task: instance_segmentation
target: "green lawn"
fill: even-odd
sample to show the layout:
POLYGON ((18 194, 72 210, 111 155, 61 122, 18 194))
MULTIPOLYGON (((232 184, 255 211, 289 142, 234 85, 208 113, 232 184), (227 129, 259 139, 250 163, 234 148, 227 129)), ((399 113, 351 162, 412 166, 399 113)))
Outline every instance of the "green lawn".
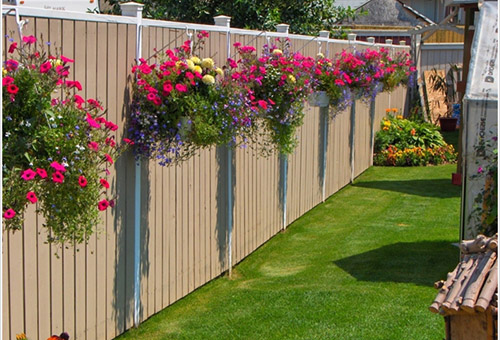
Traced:
POLYGON ((458 262, 458 249, 450 244, 458 241, 460 188, 451 184, 451 173, 455 171, 456 165, 432 167, 404 168, 372 167, 356 180, 354 184, 345 188, 295 222, 283 233, 279 234, 234 268, 233 278, 223 277, 209 283, 167 309, 152 317, 137 329, 131 330, 118 339, 334 339, 338 340, 395 339, 399 340, 444 339, 444 318, 427 311, 437 292, 432 286, 435 281, 446 277, 458 262))

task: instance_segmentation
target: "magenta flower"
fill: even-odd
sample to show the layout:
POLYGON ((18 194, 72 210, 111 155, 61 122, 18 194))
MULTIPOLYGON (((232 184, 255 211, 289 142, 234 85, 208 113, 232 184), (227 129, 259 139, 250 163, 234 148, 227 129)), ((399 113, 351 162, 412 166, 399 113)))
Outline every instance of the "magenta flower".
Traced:
POLYGON ((36 42, 36 38, 35 37, 31 35, 32 36, 23 36, 22 40, 23 40, 24 43, 28 44, 32 44, 36 42))
POLYGON ((102 211, 106 210, 109 206, 109 202, 105 199, 101 200, 98 204, 98 208, 101 212, 102 211))
POLYGON ((74 81, 68 80, 65 82, 68 87, 71 88, 77 88, 77 90, 81 91, 82 89, 82 87, 79 81, 74 81))
POLYGON ((100 179, 100 184, 107 189, 109 189, 110 186, 108 181, 104 179, 100 179))
POLYGON ((61 172, 57 171, 52 174, 52 178, 53 182, 58 183, 63 183, 64 179, 64 175, 61 172))
POLYGON ((15 217, 16 216, 16 212, 12 209, 8 209, 4 212, 3 217, 6 219, 11 219, 15 217))
POLYGON ((259 100, 258 103, 259 106, 265 110, 267 109, 267 102, 263 100, 259 100))
POLYGON ((52 63, 51 65, 50 61, 48 61, 46 62, 41 65, 40 66, 40 73, 47 73, 52 67, 52 63))
POLYGON ((72 63, 75 61, 72 59, 70 59, 62 55, 60 57, 63 62, 66 63, 72 63))
POLYGON ((86 119, 88 123, 91 126, 89 127, 96 128, 100 128, 101 126, 97 121, 92 118, 92 116, 88 113, 87 112, 87 117, 86 119))
POLYGON ((36 172, 40 177, 40 178, 44 179, 48 177, 46 170, 45 170, 41 168, 37 168, 36 171, 36 172))
POLYGON ((36 203, 38 199, 36 195, 33 191, 29 191, 26 196, 27 200, 29 200, 32 204, 36 203))
POLYGON ((484 172, 484 169, 481 167, 479 167, 477 171, 478 174, 480 174, 484 172))
POLYGON ((97 142, 91 141, 88 145, 89 149, 96 151, 100 150, 99 149, 99 144, 97 142))
POLYGON ((36 172, 31 169, 27 169, 21 174, 21 178, 26 181, 28 181, 34 179, 36 175, 36 172))
POLYGON ((178 92, 187 92, 187 86, 182 84, 177 84, 176 83, 175 88, 178 92))
POLYGON ((19 64, 16 60, 10 59, 6 61, 5 62, 5 66, 6 70, 11 71, 13 71, 17 69, 19 64))
POLYGON ((56 161, 55 161, 50 164, 50 166, 55 170, 61 172, 65 172, 66 170, 64 166, 64 165, 61 164, 56 161))
POLYGON ((83 176, 80 176, 78 180, 79 184, 82 188, 87 186, 88 182, 86 178, 82 175, 83 176))
POLYGON ((111 164, 113 164, 113 160, 111 156, 110 155, 106 153, 105 156, 107 162, 111 164))
POLYGON ((9 85, 13 83, 14 81, 13 77, 7 76, 2 79, 2 86, 4 87, 9 85))

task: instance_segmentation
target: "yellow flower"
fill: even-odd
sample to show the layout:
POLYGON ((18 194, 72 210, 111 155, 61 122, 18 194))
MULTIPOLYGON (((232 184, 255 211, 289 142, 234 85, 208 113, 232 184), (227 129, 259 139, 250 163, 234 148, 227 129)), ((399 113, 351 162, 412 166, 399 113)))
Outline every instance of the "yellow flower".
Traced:
POLYGON ((4 68, 2 66, 2 75, 5 76, 7 76, 5 75, 9 72, 4 68))
POLYGON ((188 66, 188 69, 191 71, 193 71, 195 67, 194 62, 191 60, 187 60, 186 62, 188 66))
POLYGON ((324 54, 320 52, 320 53, 317 54, 317 57, 320 58, 324 58, 324 54))
POLYGON ((175 65, 177 70, 178 69, 179 69, 185 66, 185 65, 182 61, 178 60, 180 61, 177 61, 175 65))
POLYGON ((287 80, 291 83, 296 83, 296 78, 292 75, 288 75, 288 76, 287 80))
POLYGON ((196 65, 193 70, 195 72, 197 72, 201 74, 202 72, 202 68, 198 65, 196 65))
POLYGON ((272 54, 277 55, 281 55, 283 54, 282 50, 278 49, 274 49, 272 52, 272 54))
POLYGON ((384 126, 389 127, 391 126, 391 122, 389 120, 385 120, 383 124, 384 126))
POLYGON ((333 64, 330 62, 328 62, 327 65, 331 67, 333 64))
POLYGON ((210 58, 204 58, 201 62, 201 66, 204 68, 210 69, 214 68, 214 61, 210 58))
POLYGON ((195 56, 191 57, 190 60, 191 60, 196 64, 200 64, 201 62, 200 58, 199 58, 195 56))
POLYGON ((27 340, 27 338, 25 334, 26 333, 21 333, 16 335, 16 340, 27 340))
POLYGON ((390 129, 386 126, 385 125, 382 129, 385 131, 389 130, 390 129))
POLYGON ((224 72, 221 68, 217 67, 216 70, 215 70, 218 75, 222 76, 224 73, 224 72))
POLYGON ((403 119, 403 116, 401 115, 397 115, 396 118, 399 119, 403 119))
POLYGON ((202 80, 204 84, 211 85, 215 83, 215 79, 212 75, 208 75, 208 74, 204 76, 203 76, 202 80))

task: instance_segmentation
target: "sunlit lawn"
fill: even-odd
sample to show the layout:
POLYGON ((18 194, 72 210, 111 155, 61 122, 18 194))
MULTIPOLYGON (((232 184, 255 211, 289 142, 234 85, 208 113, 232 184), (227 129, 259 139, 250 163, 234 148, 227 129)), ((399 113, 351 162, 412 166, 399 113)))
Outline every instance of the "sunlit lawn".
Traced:
POLYGON ((404 168, 372 167, 351 185, 345 188, 295 222, 283 233, 279 234, 235 267, 232 278, 222 277, 206 285, 124 335, 119 339, 211 339, 384 339, 411 340, 444 338, 444 322, 442 317, 429 312, 428 308, 437 292, 432 286, 435 281, 446 277, 458 261, 458 249, 451 244, 459 238, 459 216, 460 188, 451 184, 451 173, 456 171, 455 165, 432 167, 404 168))

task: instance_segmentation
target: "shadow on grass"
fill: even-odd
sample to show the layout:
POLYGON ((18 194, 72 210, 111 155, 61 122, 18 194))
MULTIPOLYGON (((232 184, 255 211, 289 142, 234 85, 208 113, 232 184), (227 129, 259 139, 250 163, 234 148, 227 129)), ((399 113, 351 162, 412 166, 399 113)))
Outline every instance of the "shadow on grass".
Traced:
POLYGON ((421 241, 423 242, 403 243, 398 243, 387 245, 377 249, 335 261, 333 263, 360 281, 383 282, 412 283, 423 286, 432 286, 435 281, 445 278, 448 272, 452 271, 458 262, 459 258, 459 250, 449 242, 445 241, 421 241))
POLYGON ((352 186, 398 192, 426 197, 441 198, 445 198, 460 197, 460 187, 451 184, 451 179, 421 179, 423 180, 391 181, 393 180, 377 181, 371 181, 355 182, 352 186))

